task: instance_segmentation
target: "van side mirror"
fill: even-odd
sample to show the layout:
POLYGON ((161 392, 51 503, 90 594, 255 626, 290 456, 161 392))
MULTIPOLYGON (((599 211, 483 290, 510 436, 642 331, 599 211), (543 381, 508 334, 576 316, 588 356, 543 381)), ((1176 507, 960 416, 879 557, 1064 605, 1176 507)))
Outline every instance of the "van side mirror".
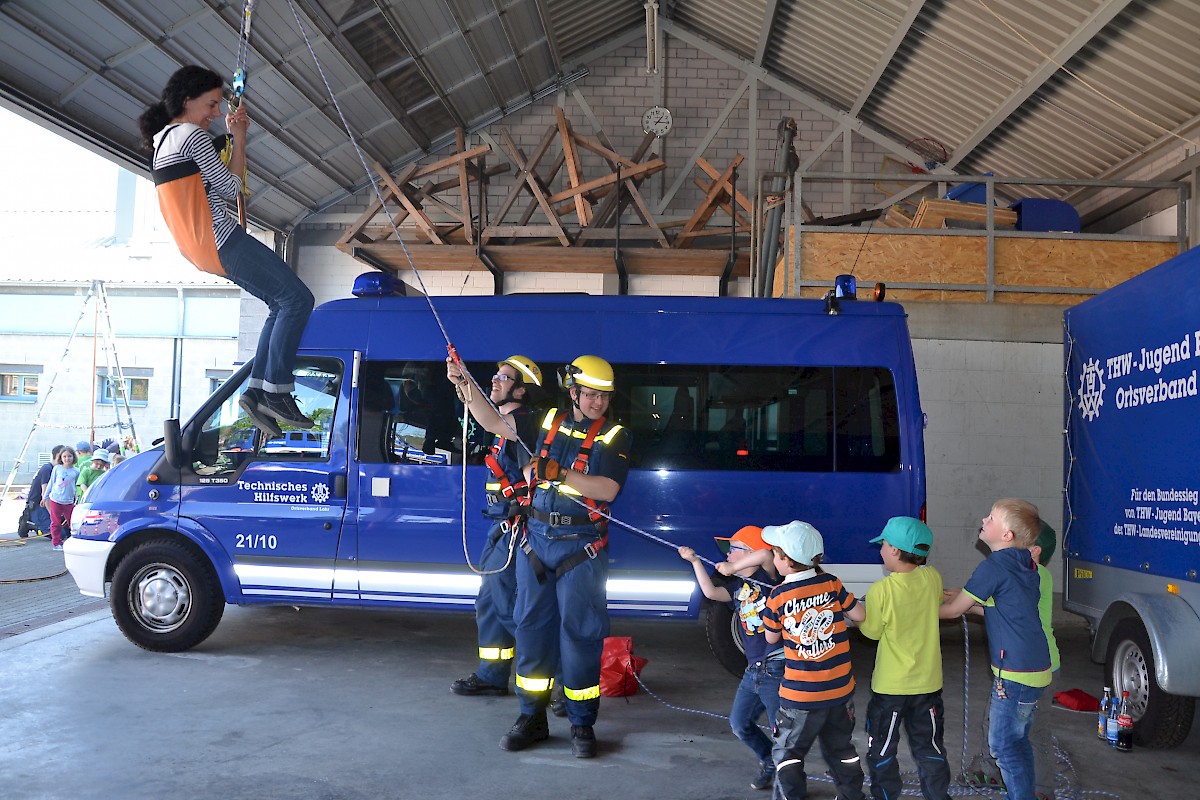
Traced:
POLYGON ((183 448, 179 422, 177 418, 164 420, 164 455, 167 462, 173 469, 181 469, 183 462, 183 448))

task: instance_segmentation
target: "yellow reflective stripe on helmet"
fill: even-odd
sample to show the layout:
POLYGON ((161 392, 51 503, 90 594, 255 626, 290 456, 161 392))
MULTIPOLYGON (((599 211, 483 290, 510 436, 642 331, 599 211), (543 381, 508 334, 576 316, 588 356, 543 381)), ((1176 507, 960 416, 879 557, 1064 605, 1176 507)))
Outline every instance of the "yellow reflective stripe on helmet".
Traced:
POLYGON ((479 657, 483 660, 495 661, 510 660, 514 658, 515 652, 515 648, 479 647, 479 657))
POLYGON ((610 444, 613 438, 622 428, 619 424, 614 426, 599 439, 606 444, 610 444))
POLYGON ((553 679, 529 678, 517 674, 515 677, 515 684, 517 688, 530 692, 538 693, 550 691, 554 684, 553 679))
POLYGON ((583 689, 572 689, 568 687, 563 687, 564 695, 566 699, 578 701, 584 701, 592 699, 596 699, 600 697, 600 687, 597 685, 583 689))

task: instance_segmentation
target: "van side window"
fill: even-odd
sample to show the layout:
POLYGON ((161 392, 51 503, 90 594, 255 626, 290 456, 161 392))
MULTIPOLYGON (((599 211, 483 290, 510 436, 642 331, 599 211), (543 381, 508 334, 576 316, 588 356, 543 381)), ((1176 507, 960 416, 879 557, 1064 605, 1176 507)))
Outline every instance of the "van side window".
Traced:
MULTIPOLYGON (((357 452, 360 462, 436 465, 458 463, 461 453, 461 406, 445 376, 445 364, 441 361, 364 361, 361 365, 357 452)), ((478 380, 483 369, 471 370, 478 380)), ((488 387, 491 382, 485 379, 481 385, 488 387)))
POLYGON ((899 418, 894 380, 888 369, 876 368, 696 366, 688 365, 614 365, 618 389, 612 413, 633 429, 632 466, 651 469, 762 470, 825 472, 890 472, 900 468, 899 418))
POLYGON ((342 375, 341 362, 333 359, 299 359, 294 370, 296 388, 294 393, 300 407, 315 423, 311 430, 301 430, 282 425, 282 436, 269 438, 259 431, 238 404, 238 399, 245 388, 245 381, 227 394, 199 428, 199 432, 191 448, 191 463, 195 473, 207 476, 229 474, 238 471, 249 459, 287 461, 325 461, 329 458, 330 437, 342 375))

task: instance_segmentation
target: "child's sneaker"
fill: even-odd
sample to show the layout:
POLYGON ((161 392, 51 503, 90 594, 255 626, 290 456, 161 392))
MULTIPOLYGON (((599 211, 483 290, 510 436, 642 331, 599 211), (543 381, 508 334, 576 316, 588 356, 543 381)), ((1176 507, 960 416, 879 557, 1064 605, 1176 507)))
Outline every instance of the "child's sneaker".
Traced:
POLYGON ((58 545, 54 545, 52 546, 52 550, 57 551, 63 551, 63 545, 59 544, 58 545))
POLYGON ((750 784, 751 788, 761 790, 770 788, 773 782, 775 771, 775 767, 774 763, 764 762, 760 765, 760 773, 750 784))

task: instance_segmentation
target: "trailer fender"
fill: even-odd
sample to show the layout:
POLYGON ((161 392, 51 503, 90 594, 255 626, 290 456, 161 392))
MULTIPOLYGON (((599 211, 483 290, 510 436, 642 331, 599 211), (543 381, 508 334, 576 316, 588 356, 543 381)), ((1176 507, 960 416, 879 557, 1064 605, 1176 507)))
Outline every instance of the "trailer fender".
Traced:
POLYGON ((1137 593, 1130 592, 1119 595, 1105 612, 1092 643, 1092 659, 1101 663, 1105 661, 1110 639, 1117 624, 1126 618, 1138 618, 1145 627, 1150 643, 1155 666, 1155 678, 1162 690, 1175 695, 1200 696, 1200 670, 1195 670, 1195 665, 1200 663, 1200 617, 1188 603, 1177 595, 1137 593))

